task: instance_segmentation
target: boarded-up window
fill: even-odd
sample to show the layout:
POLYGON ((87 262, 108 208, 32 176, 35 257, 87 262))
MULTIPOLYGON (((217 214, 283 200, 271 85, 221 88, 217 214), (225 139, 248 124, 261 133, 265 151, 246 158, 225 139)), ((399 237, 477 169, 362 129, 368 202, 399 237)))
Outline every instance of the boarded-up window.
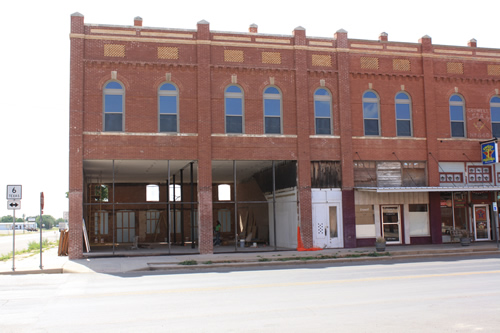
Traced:
POLYGON ((354 161, 354 182, 356 187, 373 187, 377 186, 376 163, 375 161, 354 161))
POLYGON ((311 164, 311 188, 341 188, 341 175, 340 162, 334 161, 312 161, 311 164))
POLYGON ((409 187, 426 186, 426 162, 392 161, 388 162, 382 161, 354 161, 354 181, 356 187, 409 187))
POLYGON ((402 183, 401 180, 401 162, 378 162, 377 167, 377 182, 379 187, 400 187, 402 183))
POLYGON ((426 179, 426 162, 402 162, 403 170, 403 186, 407 187, 426 186, 427 182, 426 179))

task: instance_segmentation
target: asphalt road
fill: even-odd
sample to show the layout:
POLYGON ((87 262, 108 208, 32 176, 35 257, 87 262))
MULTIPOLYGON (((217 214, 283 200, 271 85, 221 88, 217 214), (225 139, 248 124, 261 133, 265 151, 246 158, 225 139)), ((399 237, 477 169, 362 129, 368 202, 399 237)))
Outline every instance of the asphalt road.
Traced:
MULTIPOLYGON (((27 232, 25 233, 21 230, 16 230, 15 235, 15 245, 16 251, 23 250, 28 248, 28 244, 33 241, 39 243, 40 241, 40 232, 27 232)), ((0 255, 12 253, 13 247, 13 237, 11 230, 8 236, 4 231, 0 237, 0 255)), ((59 239, 59 231, 50 230, 50 231, 42 230, 42 239, 47 239, 51 242, 55 241, 59 239)))
POLYGON ((57 332, 61 331, 82 332, 470 332, 500 332, 500 259, 497 255, 483 258, 459 258, 433 261, 405 262, 384 261, 376 264, 343 264, 332 267, 319 265, 244 271, 216 270, 211 272, 191 271, 175 274, 141 272, 115 275, 97 274, 15 275, 0 276, 0 332, 57 332))

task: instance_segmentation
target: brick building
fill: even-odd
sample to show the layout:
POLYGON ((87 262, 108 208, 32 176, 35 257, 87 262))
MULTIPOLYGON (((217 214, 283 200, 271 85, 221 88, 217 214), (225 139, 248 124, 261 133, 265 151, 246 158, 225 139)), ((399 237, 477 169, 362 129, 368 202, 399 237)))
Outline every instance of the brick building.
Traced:
POLYGON ((482 165, 480 143, 500 135, 500 50, 478 48, 474 39, 466 47, 434 45, 428 35, 413 43, 389 41, 385 32, 376 40, 352 40, 344 30, 337 31, 332 38, 307 37, 304 27, 295 28, 292 35, 262 35, 254 24, 244 33, 211 31, 207 21, 199 21, 195 30, 142 27, 142 18, 136 17, 132 26, 85 24, 81 13, 71 15, 70 166, 70 258, 82 258, 84 246, 81 222, 83 217, 90 246, 95 248, 140 243, 166 248, 168 253, 188 249, 201 253, 254 250, 296 249, 298 232, 305 247, 356 247, 373 245, 376 237, 384 236, 389 244, 437 244, 455 241, 461 231, 468 230, 475 241, 494 239, 493 207, 500 189, 500 173, 495 164, 482 165), (221 223, 222 246, 214 248, 213 237, 217 220, 221 223))

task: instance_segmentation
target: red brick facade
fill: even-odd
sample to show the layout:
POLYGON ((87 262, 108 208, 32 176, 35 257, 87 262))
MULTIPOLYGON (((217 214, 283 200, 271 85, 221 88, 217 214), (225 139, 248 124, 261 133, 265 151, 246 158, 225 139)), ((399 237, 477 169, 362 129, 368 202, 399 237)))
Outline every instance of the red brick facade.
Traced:
MULTIPOLYGON (((466 47, 433 45, 430 37, 425 36, 417 43, 390 42, 384 33, 379 40, 350 40, 344 30, 337 31, 332 38, 313 38, 306 36, 306 30, 298 26, 291 36, 260 35, 253 24, 248 33, 211 32, 207 22, 199 22, 196 31, 142 27, 142 18, 134 18, 134 26, 113 26, 85 24, 82 14, 73 14, 71 18, 70 181, 70 258, 80 258, 83 252, 81 224, 85 208, 84 162, 88 160, 177 160, 198 161, 196 185, 198 209, 199 252, 204 254, 213 252, 212 237, 214 203, 212 161, 297 161, 298 216, 305 248, 313 246, 314 225, 311 198, 311 161, 340 161, 342 175, 343 241, 345 247, 356 247, 355 187, 354 161, 421 161, 426 163, 426 186, 439 187, 440 162, 480 162, 479 141, 491 138, 490 99, 500 93, 500 50, 477 48, 475 40, 466 47), (103 90, 106 83, 113 80, 120 82, 125 89, 124 127, 122 132, 108 133, 103 130, 103 90), (165 82, 172 82, 179 90, 178 135, 158 134, 158 87, 165 82), (240 135, 225 135, 224 91, 229 84, 237 84, 244 92, 244 133, 240 135), (278 87, 282 95, 282 134, 264 135, 263 91, 269 85, 278 87), (328 89, 332 99, 332 135, 315 135, 314 91, 321 87, 328 89), (368 90, 375 91, 380 99, 380 136, 365 136, 362 96, 368 90), (396 132, 395 95, 402 90, 411 96, 412 137, 398 137, 396 132), (454 93, 465 99, 465 138, 451 138, 449 100, 454 93)), ((431 204, 429 241, 440 244, 439 194, 434 193, 428 197, 431 204)))

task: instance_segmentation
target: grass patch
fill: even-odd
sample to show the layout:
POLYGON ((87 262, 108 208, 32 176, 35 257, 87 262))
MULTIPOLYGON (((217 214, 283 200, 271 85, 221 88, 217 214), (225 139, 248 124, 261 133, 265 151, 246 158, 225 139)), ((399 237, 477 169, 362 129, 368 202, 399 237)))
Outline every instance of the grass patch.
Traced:
POLYGON ((196 265, 198 264, 196 260, 186 260, 184 261, 177 264, 179 265, 196 265))
POLYGON ((390 256, 390 253, 388 252, 374 252, 376 251, 366 254, 366 256, 371 257, 377 257, 386 256, 390 256))
POLYGON ((203 264, 208 265, 212 264, 214 262, 210 261, 206 261, 204 262, 203 263, 203 264))
MULTIPOLYGON (((28 254, 33 255, 40 252, 40 244, 37 242, 31 241, 28 245, 28 249, 20 250, 16 251, 15 254, 18 255, 28 254)), ((58 246, 59 242, 58 240, 55 242, 49 242, 48 239, 43 239, 42 242, 42 251, 51 248, 58 246)), ((12 259, 12 252, 8 253, 10 254, 1 255, 0 257, 0 261, 6 261, 12 259)))
MULTIPOLYGON (((329 259, 350 258, 371 257, 375 257, 390 256, 390 252, 382 252, 384 253, 374 251, 369 253, 364 252, 348 254, 344 256, 339 256, 338 253, 334 255, 322 255, 314 256, 292 257, 287 257, 277 258, 273 261, 285 262, 290 261, 297 261, 322 260, 329 259)), ((271 261, 271 259, 262 258, 258 261, 271 261)))
MULTIPOLYGON (((38 242, 32 241, 28 243, 28 251, 35 251, 40 249, 40 245, 38 242)), ((48 239, 43 239, 42 242, 42 249, 45 249, 49 247, 50 245, 48 239)))

